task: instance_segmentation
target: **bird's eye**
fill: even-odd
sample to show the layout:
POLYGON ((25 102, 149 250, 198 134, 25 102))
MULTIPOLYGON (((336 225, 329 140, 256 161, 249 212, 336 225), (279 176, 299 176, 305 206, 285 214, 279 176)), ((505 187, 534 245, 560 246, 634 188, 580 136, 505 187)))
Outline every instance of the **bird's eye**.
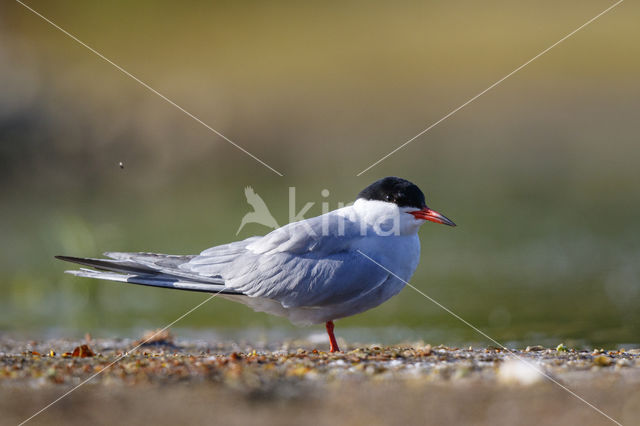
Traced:
POLYGON ((385 196, 385 201, 392 201, 392 196, 388 194, 386 195, 385 196))

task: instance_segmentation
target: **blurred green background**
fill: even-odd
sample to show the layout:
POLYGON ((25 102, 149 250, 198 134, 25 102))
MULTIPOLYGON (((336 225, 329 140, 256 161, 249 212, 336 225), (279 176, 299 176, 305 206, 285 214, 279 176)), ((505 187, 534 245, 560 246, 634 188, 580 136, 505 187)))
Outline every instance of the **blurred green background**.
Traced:
MULTIPOLYGON (((56 254, 95 256, 107 250, 189 253, 269 230, 254 223, 235 236, 242 216, 250 210, 242 189, 250 184, 264 199, 281 225, 287 221, 288 186, 296 186, 299 209, 306 201, 316 203, 307 216, 321 214, 320 202, 350 202, 358 191, 380 176, 395 175, 410 179, 426 191, 428 204, 459 223, 456 229, 428 224, 421 229, 422 261, 411 283, 500 341, 522 344, 565 343, 592 347, 639 344, 640 322, 640 139, 640 6, 627 1, 362 176, 356 174, 613 3, 608 1, 528 2, 354 2, 290 3, 226 2, 183 4, 168 1, 52 2, 30 0, 28 4, 284 174, 280 178, 18 4, 5 1, 0 7, 0 331, 16 335, 110 335, 163 326, 203 299, 203 295, 80 279, 62 274, 68 266, 52 258, 56 254)), ((433 343, 486 342, 469 328, 408 288, 376 310, 338 322, 338 335, 391 343, 400 339, 424 339, 433 343)), ((180 322, 181 328, 199 331, 222 330, 236 337, 249 330, 287 335, 322 332, 321 328, 297 329, 283 321, 223 300, 214 300, 180 322)))

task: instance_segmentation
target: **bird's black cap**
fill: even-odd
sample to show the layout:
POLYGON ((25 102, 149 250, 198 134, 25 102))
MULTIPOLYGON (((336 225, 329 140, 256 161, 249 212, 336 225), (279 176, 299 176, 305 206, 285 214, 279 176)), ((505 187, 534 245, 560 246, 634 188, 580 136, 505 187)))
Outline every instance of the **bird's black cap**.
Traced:
POLYGON ((358 194, 358 199, 372 200, 376 200, 394 203, 401 207, 413 207, 420 209, 426 207, 425 197, 422 191, 414 184, 408 180, 396 177, 386 177, 373 183, 367 187, 358 194))

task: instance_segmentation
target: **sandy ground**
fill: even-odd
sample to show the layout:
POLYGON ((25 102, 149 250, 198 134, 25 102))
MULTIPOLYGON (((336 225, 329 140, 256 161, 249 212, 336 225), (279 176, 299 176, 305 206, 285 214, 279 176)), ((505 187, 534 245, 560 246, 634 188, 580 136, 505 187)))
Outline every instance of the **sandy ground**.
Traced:
POLYGON ((614 423, 579 397, 624 425, 640 425, 640 351, 636 349, 610 352, 587 352, 561 348, 530 347, 510 353, 496 348, 451 348, 418 344, 387 347, 345 347, 343 353, 327 354, 324 346, 302 341, 285 342, 258 348, 235 343, 178 340, 163 335, 135 350, 135 340, 35 341, 28 342, 0 338, 0 424, 19 424, 66 392, 107 367, 104 371, 32 419, 28 424, 258 424, 262 425, 301 424, 440 424, 503 425, 524 424, 605 425, 614 423))

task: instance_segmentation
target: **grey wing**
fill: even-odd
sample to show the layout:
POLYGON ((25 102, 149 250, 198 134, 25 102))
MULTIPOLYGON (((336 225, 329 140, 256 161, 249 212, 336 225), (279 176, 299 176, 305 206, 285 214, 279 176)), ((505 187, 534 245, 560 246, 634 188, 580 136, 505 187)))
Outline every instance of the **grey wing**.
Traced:
MULTIPOLYGON (((209 274, 204 272, 183 267, 200 256, 190 255, 185 256, 148 253, 120 252, 108 252, 104 254, 111 259, 84 258, 65 256, 56 256, 58 259, 91 267, 98 270, 94 271, 84 269, 66 272, 79 276, 154 286, 196 291, 218 292, 236 294, 235 290, 227 289, 220 274, 214 273, 209 274)), ((250 238, 246 240, 208 249, 203 252, 210 254, 211 262, 219 266, 230 262, 241 253, 247 245, 256 239, 250 238)))
POLYGON ((244 240, 210 248, 200 253, 200 255, 194 257, 187 262, 179 265, 179 269, 186 273, 207 276, 213 276, 218 277, 222 275, 224 271, 228 270, 230 264, 239 257, 247 253, 246 247, 264 237, 257 236, 248 238, 244 240))
MULTIPOLYGON (((224 282, 220 272, 231 262, 246 251, 246 246, 261 237, 252 237, 247 239, 207 249, 197 256, 193 255, 184 256, 149 253, 111 252, 104 253, 118 264, 129 264, 157 274, 164 274, 181 278, 203 282, 208 282, 219 284, 224 282), (198 264, 203 255, 208 260, 206 268, 194 268, 193 266, 198 264)), ((110 261, 105 259, 105 263, 110 261)))
POLYGON ((257 254, 241 256, 233 262, 229 271, 224 277, 226 287, 252 297, 259 297, 277 300, 285 307, 317 307, 343 303, 356 298, 384 283, 390 277, 386 271, 356 252, 341 252, 319 258, 312 253, 301 255, 294 255, 287 253, 257 254))
POLYGON ((351 246, 358 238, 359 229, 357 224, 338 214, 334 211, 322 216, 286 225, 264 236, 229 245, 221 251, 217 247, 207 251, 180 267, 191 272, 209 276, 220 274, 228 288, 252 297, 269 298, 280 302, 284 307, 323 306, 345 302, 374 288, 387 280, 389 274, 355 251, 351 250, 351 246))

